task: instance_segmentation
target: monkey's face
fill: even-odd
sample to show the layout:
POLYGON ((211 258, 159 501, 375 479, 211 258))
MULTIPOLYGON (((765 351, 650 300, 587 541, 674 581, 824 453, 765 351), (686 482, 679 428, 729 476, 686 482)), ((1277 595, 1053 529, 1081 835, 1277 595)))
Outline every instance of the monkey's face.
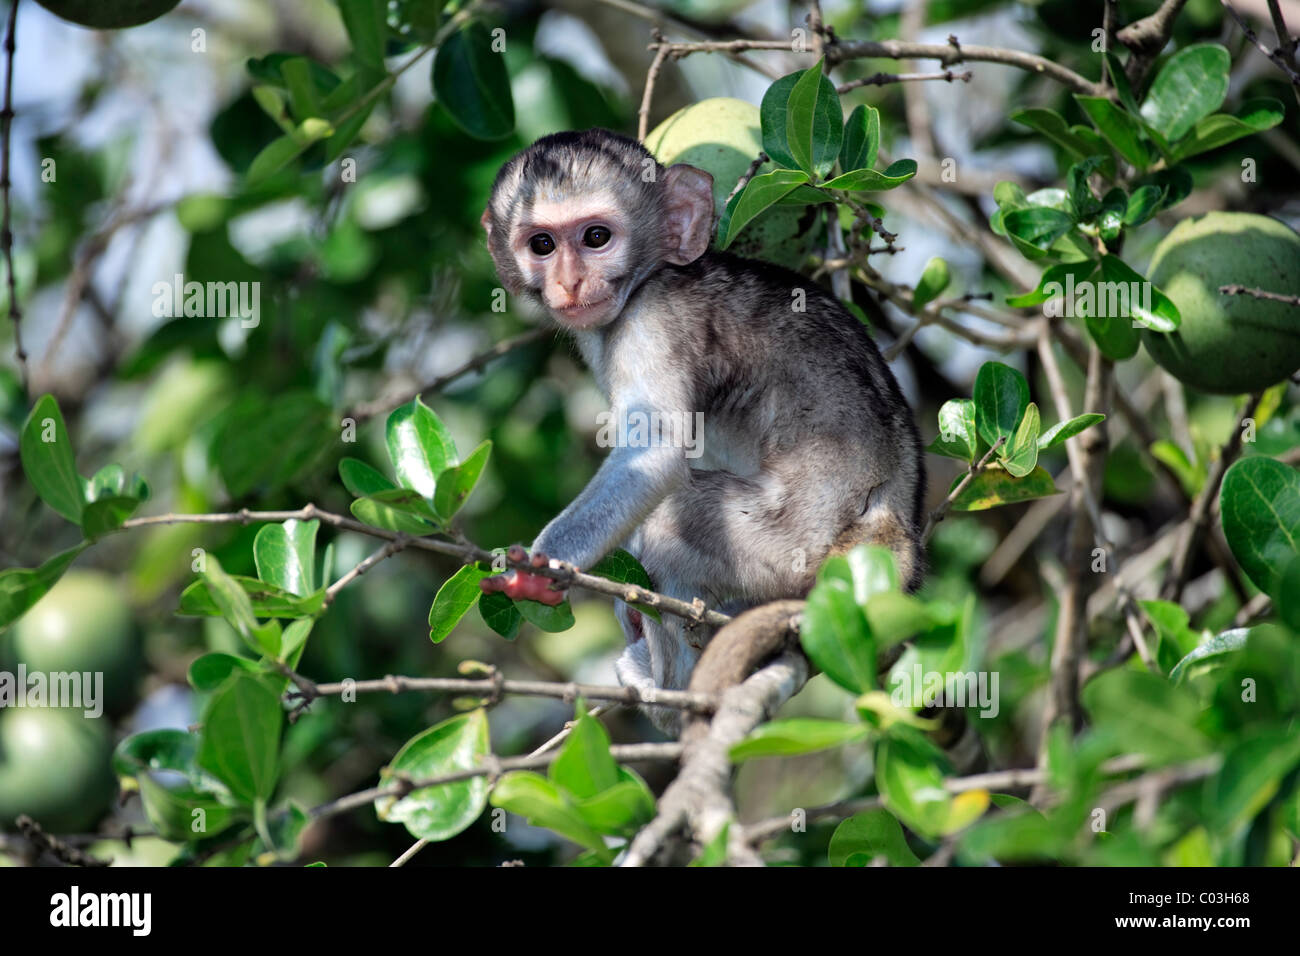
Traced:
POLYGON ((585 198, 573 196, 537 201, 526 218, 512 229, 511 250, 527 287, 536 291, 549 312, 561 324, 574 329, 590 329, 610 322, 621 312, 631 288, 626 276, 635 270, 631 255, 634 247, 626 218, 608 199, 599 195, 585 198))

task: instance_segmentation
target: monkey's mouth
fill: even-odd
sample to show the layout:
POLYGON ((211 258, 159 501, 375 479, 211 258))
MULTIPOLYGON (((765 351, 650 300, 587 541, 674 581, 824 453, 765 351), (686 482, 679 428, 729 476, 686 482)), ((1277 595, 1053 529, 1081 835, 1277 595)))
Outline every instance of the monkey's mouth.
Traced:
POLYGON ((612 295, 600 299, 588 302, 582 302, 567 306, 555 307, 554 311, 570 324, 580 326, 603 317, 606 307, 612 300, 612 295))

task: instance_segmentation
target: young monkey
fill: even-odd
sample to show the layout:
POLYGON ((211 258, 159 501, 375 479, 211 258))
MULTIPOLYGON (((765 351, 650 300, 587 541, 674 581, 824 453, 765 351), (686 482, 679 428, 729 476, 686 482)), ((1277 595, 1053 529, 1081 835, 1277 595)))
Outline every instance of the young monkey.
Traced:
MULTIPOLYGON (((922 573, 921 526, 925 476, 917 430, 896 382, 862 324, 813 281, 771 264, 710 251, 714 207, 710 174, 685 164, 663 168, 638 142, 603 129, 547 135, 506 163, 497 176, 482 221, 499 276, 510 292, 536 300, 572 336, 612 407, 614 419, 640 438, 615 446, 585 489, 532 543, 534 567, 556 558, 586 569, 620 545, 640 559, 657 591, 688 601, 697 597, 729 615, 760 603, 806 595, 824 558, 868 541, 891 548, 904 581, 915 588, 922 573), (703 425, 683 443, 681 423, 703 425)), ((615 668, 623 685, 685 689, 708 633, 666 613, 661 624, 620 603, 617 612, 628 643, 615 668)), ((556 605, 564 598, 550 579, 513 570, 481 581, 482 589, 556 605)), ((671 733, 676 727, 674 715, 652 707, 652 720, 671 733)))

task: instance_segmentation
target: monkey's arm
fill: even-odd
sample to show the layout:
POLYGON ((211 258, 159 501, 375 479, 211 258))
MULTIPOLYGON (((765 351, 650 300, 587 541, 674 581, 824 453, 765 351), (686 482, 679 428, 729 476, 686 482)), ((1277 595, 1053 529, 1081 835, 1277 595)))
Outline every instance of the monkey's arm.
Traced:
MULTIPOLYGON (((545 559, 559 559, 587 569, 630 535, 661 501, 689 479, 689 468, 682 449, 673 443, 670 435, 642 433, 649 441, 616 445, 579 496, 544 528, 531 547, 535 565, 545 559)), ((514 599, 524 598, 554 605, 563 599, 563 593, 554 589, 551 579, 512 571, 479 583, 484 591, 503 591, 514 599)), ((615 414, 622 423, 630 416, 644 416, 644 421, 673 421, 669 414, 639 403, 615 409, 615 414)), ((619 435, 629 434, 625 428, 619 428, 619 435)))

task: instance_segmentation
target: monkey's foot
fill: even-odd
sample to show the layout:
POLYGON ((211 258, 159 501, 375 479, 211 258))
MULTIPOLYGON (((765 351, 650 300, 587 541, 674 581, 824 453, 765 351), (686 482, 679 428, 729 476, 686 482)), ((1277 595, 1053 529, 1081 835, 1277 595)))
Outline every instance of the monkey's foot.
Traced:
MULTIPOLYGON (((513 600, 531 600, 553 606, 563 602, 567 596, 566 591, 561 585, 550 578, 517 570, 511 570, 502 574, 482 579, 478 584, 484 593, 503 592, 513 600)), ((539 552, 533 554, 529 560, 532 566, 539 568, 547 566, 549 559, 545 554, 539 552)), ((512 561, 522 561, 528 556, 522 547, 514 546, 507 552, 512 561)))

